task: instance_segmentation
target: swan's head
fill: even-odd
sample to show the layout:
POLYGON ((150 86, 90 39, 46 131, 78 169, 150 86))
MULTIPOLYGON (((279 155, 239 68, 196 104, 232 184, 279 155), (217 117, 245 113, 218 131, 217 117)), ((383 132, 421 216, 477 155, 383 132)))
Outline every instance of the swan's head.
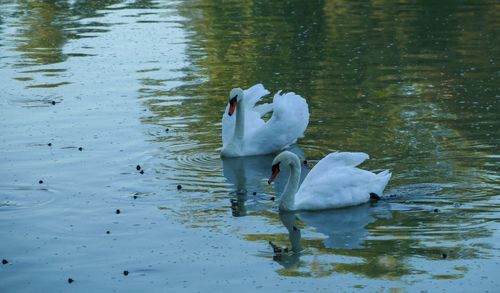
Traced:
POLYGON ((240 102, 242 100, 243 96, 243 90, 240 88, 233 88, 230 92, 229 98, 230 98, 229 102, 230 106, 229 105, 228 115, 231 116, 234 112, 239 101, 240 102))
POLYGON ((279 173, 280 171, 280 164, 283 165, 290 165, 294 159, 298 161, 298 156, 293 153, 289 151, 284 151, 275 157, 272 163, 272 173, 268 181, 269 184, 273 181, 279 173))

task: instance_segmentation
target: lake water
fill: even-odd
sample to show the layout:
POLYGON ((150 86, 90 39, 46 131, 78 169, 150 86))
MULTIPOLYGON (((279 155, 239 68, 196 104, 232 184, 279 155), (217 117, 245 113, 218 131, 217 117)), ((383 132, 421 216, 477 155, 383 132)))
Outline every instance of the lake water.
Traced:
POLYGON ((500 292, 500 201, 499 193, 500 148, 500 7, 496 1, 264 1, 125 1, 1 0, 0 9, 0 258, 9 262, 0 266, 0 292, 257 292, 500 292), (275 185, 266 184, 273 156, 220 160, 221 120, 231 87, 247 87, 261 82, 271 91, 294 91, 307 99, 311 115, 309 128, 294 150, 308 160, 309 167, 331 151, 362 151, 371 155, 362 168, 377 171, 390 168, 394 173, 383 201, 346 209, 309 213, 279 214, 271 198, 282 191, 286 173, 280 175, 275 185), (290 253, 275 254, 269 243, 289 248, 290 253))

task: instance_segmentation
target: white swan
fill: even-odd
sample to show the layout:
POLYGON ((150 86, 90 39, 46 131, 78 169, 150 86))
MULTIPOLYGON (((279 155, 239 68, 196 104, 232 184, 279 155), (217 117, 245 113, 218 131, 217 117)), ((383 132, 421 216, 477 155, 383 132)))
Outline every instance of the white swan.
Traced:
POLYGON ((256 104, 261 98, 270 93, 261 84, 257 84, 246 90, 239 88, 232 89, 230 93, 230 99, 223 116, 222 121, 222 138, 223 146, 221 152, 221 156, 226 157, 234 157, 260 155, 266 154, 275 153, 287 147, 296 142, 299 137, 302 137, 309 121, 309 114, 307 102, 300 96, 292 92, 281 95, 281 91, 275 94, 272 103, 257 105, 256 104), (272 117, 266 122, 261 117, 272 111, 272 117))
POLYGON ((280 164, 285 165, 289 165, 291 170, 287 185, 279 201, 279 209, 284 211, 305 210, 317 210, 337 208, 361 204, 369 201, 370 197, 379 198, 382 194, 384 189, 391 177, 391 173, 387 170, 381 172, 377 174, 355 167, 370 157, 364 153, 339 152, 331 153, 320 161, 309 173, 299 188, 300 169, 301 165, 298 157, 294 154, 285 150, 275 158, 272 164, 272 174, 268 182, 271 183, 280 171, 280 164))

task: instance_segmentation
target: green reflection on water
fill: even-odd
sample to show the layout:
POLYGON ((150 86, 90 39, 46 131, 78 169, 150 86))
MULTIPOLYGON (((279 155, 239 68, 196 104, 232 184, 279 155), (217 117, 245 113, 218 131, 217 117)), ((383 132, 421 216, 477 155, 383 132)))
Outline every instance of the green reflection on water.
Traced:
POLYGON ((17 66, 39 65, 56 63, 64 61, 66 57, 62 52, 62 47, 68 38, 63 31, 65 27, 63 22, 69 7, 66 1, 19 1, 19 10, 21 26, 17 34, 19 40, 17 50, 23 53, 23 62, 17 66))

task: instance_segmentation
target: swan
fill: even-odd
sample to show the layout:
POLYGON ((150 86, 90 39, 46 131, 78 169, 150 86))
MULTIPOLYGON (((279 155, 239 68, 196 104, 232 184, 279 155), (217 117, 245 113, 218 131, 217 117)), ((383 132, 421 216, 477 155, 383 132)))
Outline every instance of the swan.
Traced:
POLYGON ((296 142, 299 137, 302 137, 309 121, 309 112, 306 100, 300 96, 292 92, 281 94, 281 90, 274 95, 272 103, 256 104, 264 96, 269 94, 262 84, 257 84, 247 89, 235 88, 230 91, 230 99, 223 116, 222 121, 222 138, 223 146, 221 152, 221 157, 236 157, 269 154, 278 152, 286 148, 296 142), (273 112, 270 118, 266 123, 262 118, 265 114, 273 112))
POLYGON ((306 177, 299 188, 300 172, 301 165, 298 157, 294 154, 288 151, 284 151, 275 157, 272 164, 272 173, 268 181, 269 184, 273 181, 280 171, 280 165, 288 165, 290 168, 290 173, 286 187, 279 200, 279 210, 284 211, 307 210, 318 210, 338 208, 357 205, 367 202, 371 198, 380 198, 384 189, 392 175, 388 169, 377 174, 355 167, 370 157, 367 154, 359 152, 335 152, 328 155, 317 163, 312 169, 306 177))

